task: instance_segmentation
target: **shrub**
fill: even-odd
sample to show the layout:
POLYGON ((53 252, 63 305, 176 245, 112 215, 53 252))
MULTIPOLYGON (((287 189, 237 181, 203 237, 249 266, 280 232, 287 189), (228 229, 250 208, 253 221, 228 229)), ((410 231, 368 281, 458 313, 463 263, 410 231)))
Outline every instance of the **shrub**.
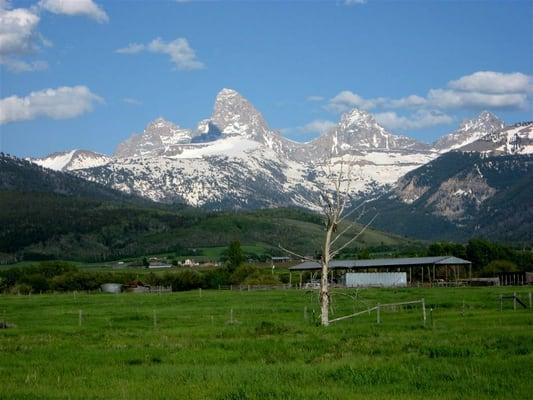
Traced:
POLYGON ((230 279, 230 283, 233 284, 238 284, 242 283, 249 277, 259 272, 259 268, 249 265, 241 265, 232 272, 230 279))
POLYGON ((484 267, 482 271, 483 275, 488 276, 492 276, 499 272, 515 272, 519 270, 516 264, 510 261, 506 260, 494 260, 484 267))
POLYGON ((165 277, 170 280, 170 282, 173 291, 184 291, 203 287, 204 285, 203 275, 195 271, 190 270, 186 270, 175 274, 169 274, 165 277))

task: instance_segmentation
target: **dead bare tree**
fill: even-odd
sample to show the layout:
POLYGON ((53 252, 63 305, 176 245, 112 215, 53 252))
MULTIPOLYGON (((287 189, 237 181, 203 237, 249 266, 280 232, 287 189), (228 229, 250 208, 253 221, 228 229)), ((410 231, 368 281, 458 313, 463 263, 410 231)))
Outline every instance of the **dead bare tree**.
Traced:
MULTIPOLYGON (((326 163, 320 167, 327 180, 332 183, 331 188, 319 191, 320 205, 324 217, 325 231, 320 262, 321 266, 320 297, 321 317, 321 325, 328 326, 329 322, 330 294, 328 277, 330 270, 330 263, 341 251, 358 239, 376 218, 377 214, 366 224, 354 233, 354 228, 360 226, 357 222, 358 218, 347 220, 365 205, 366 201, 360 202, 358 206, 353 206, 350 192, 352 169, 353 162, 349 162, 347 167, 342 157, 338 164, 338 171, 334 171, 333 160, 331 156, 326 163), (340 225, 346 222, 346 226, 340 230, 340 225)), ((284 251, 310 261, 317 261, 307 257, 301 256, 280 246, 284 251)))

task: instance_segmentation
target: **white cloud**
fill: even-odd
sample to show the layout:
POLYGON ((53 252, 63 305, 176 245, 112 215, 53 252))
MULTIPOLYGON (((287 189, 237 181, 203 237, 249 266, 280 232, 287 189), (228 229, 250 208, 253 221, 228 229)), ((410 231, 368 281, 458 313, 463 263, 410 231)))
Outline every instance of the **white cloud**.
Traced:
POLYGON ((323 101, 325 97, 313 95, 307 97, 306 100, 312 102, 316 102, 323 101))
POLYGON ((86 86, 76 86, 74 87, 61 87, 54 89, 47 89, 31 93, 25 97, 12 96, 0 99, 0 124, 34 119, 40 117, 46 117, 56 119, 66 119, 76 117, 93 110, 95 104, 104 101, 100 97, 91 92, 86 86))
POLYGON ((203 63, 197 59, 195 51, 189 45, 187 39, 183 38, 178 38, 170 42, 165 42, 160 38, 156 38, 146 45, 143 44, 133 43, 123 48, 116 50, 117 53, 126 54, 137 54, 144 51, 169 55, 177 70, 190 70, 201 69, 205 67, 203 63))
POLYGON ((315 120, 310 122, 303 126, 297 128, 298 131, 302 133, 316 133, 320 134, 330 129, 336 125, 337 124, 332 121, 326 120, 315 120))
POLYGON ((326 107, 329 110, 335 112, 344 112, 354 108, 358 108, 366 110, 372 109, 382 105, 386 102, 385 98, 366 99, 357 94, 347 90, 341 92, 331 99, 326 107))
POLYGON ((375 119, 381 124, 387 128, 393 130, 415 130, 441 125, 449 124, 453 122, 453 118, 450 116, 438 111, 432 110, 420 110, 407 117, 398 115, 396 112, 388 112, 378 113, 374 115, 375 119))
POLYGON ((287 135, 298 136, 306 134, 311 134, 315 135, 318 134, 322 134, 337 125, 335 122, 327 120, 318 119, 310 122, 304 125, 295 127, 279 129, 283 135, 287 135))
POLYGON ((470 75, 464 76, 448 83, 448 87, 456 90, 472 92, 499 94, 522 93, 533 92, 533 77, 518 72, 512 73, 503 73, 491 71, 479 71, 470 75))
POLYGON ((99 6, 91 0, 42 0, 38 3, 40 7, 50 12, 57 14, 62 14, 72 16, 85 16, 91 18, 100 23, 108 22, 109 18, 105 11, 99 6))
POLYGON ((445 109, 458 108, 477 108, 500 109, 523 109, 527 107, 527 95, 522 93, 496 94, 473 92, 459 91, 447 89, 431 89, 427 95, 428 103, 434 107, 445 109))
MULTIPOLYGON (((342 91, 330 100, 325 108, 331 111, 340 113, 355 108, 368 110, 373 109, 403 109, 408 108, 421 110, 436 109, 444 110, 461 108, 480 109, 527 109, 529 100, 529 96, 533 91, 533 77, 519 72, 511 73, 502 73, 490 71, 480 71, 449 82, 446 88, 430 89, 425 97, 417 95, 411 95, 397 99, 384 97, 372 98, 365 98, 348 90, 342 91)), ((393 113, 383 113, 388 118, 393 118, 393 113)))
POLYGON ((136 99, 127 97, 125 98, 123 98, 122 101, 127 104, 137 106, 142 105, 142 102, 136 99))
POLYGON ((345 0, 344 3, 344 4, 349 6, 352 5, 357 5, 366 4, 367 2, 367 0, 345 0))
POLYGON ((40 71, 48 68, 48 64, 44 61, 37 60, 37 61, 28 62, 15 58, 10 57, 0 56, 0 64, 5 66, 9 71, 17 73, 26 72, 40 71))
POLYGON ((0 55, 2 56, 26 54, 35 51, 38 46, 37 42, 39 37, 37 29, 40 19, 38 15, 27 9, 20 8, 11 10, 4 7, 0 5, 0 55))
POLYGON ((136 54, 141 52, 145 50, 145 45, 136 43, 130 43, 129 45, 123 48, 117 49, 116 52, 122 54, 136 54))
POLYGON ((416 95, 411 95, 398 99, 389 99, 386 103, 388 107, 393 108, 406 108, 424 106, 427 102, 426 98, 416 95))

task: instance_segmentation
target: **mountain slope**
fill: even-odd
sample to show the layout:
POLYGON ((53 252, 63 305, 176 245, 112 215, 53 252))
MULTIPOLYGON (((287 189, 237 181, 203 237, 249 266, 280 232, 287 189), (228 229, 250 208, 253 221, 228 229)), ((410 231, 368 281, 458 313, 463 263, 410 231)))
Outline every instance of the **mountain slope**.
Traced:
POLYGON ((98 153, 86 150, 76 150, 78 149, 65 152, 54 153, 46 157, 29 159, 32 162, 46 168, 58 171, 72 171, 82 169, 95 167, 108 164, 112 161, 111 157, 98 153))
POLYGON ((533 197, 527 183, 533 179, 533 155, 515 155, 493 156, 472 152, 463 152, 457 151, 445 154, 427 164, 407 174, 400 180, 392 192, 373 202, 370 206, 380 211, 380 216, 376 221, 375 226, 399 234, 428 239, 440 239, 459 240, 477 236, 486 236, 493 239, 513 241, 524 243, 533 242, 533 197), (518 212, 514 213, 512 205, 518 212))
MULTIPOLYGON (((261 247, 268 254, 281 254, 277 244, 282 243, 294 250, 306 254, 314 254, 320 247, 323 233, 321 216, 305 210, 291 209, 259 210, 252 212, 224 213, 211 213, 201 209, 165 210, 149 205, 143 207, 129 203, 121 203, 47 193, 29 193, 0 191, 0 256, 4 253, 17 255, 18 259, 40 259, 55 258, 94 261, 101 261, 125 257, 135 257, 160 253, 178 253, 182 255, 199 254, 192 249, 226 246, 232 241, 240 240, 242 244, 261 247)), ((370 228, 353 247, 364 245, 400 245, 407 242, 402 239, 370 228)))
POLYGON ((146 203, 148 201, 135 196, 130 196, 124 193, 96 183, 90 182, 74 175, 41 167, 32 162, 0 153, 0 191, 10 191, 43 192, 83 197, 101 200, 129 201, 134 202, 146 203))

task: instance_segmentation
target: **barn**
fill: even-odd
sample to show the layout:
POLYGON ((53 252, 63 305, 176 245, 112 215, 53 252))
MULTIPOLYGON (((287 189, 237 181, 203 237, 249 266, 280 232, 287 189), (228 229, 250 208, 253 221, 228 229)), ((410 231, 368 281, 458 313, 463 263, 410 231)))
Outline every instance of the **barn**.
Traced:
MULTIPOLYGON (((431 257, 389 258, 362 260, 334 260, 330 262, 330 282, 344 286, 404 286, 421 283, 426 284, 456 282, 462 279, 471 279, 472 274, 470 261, 452 256, 437 256, 431 257), (363 274, 374 274, 371 276, 363 274)), ((303 283, 303 274, 308 271, 311 275, 311 280, 317 279, 321 272, 321 263, 313 261, 307 261, 289 268, 291 284, 293 280, 293 272, 299 277, 301 287, 303 283)))

